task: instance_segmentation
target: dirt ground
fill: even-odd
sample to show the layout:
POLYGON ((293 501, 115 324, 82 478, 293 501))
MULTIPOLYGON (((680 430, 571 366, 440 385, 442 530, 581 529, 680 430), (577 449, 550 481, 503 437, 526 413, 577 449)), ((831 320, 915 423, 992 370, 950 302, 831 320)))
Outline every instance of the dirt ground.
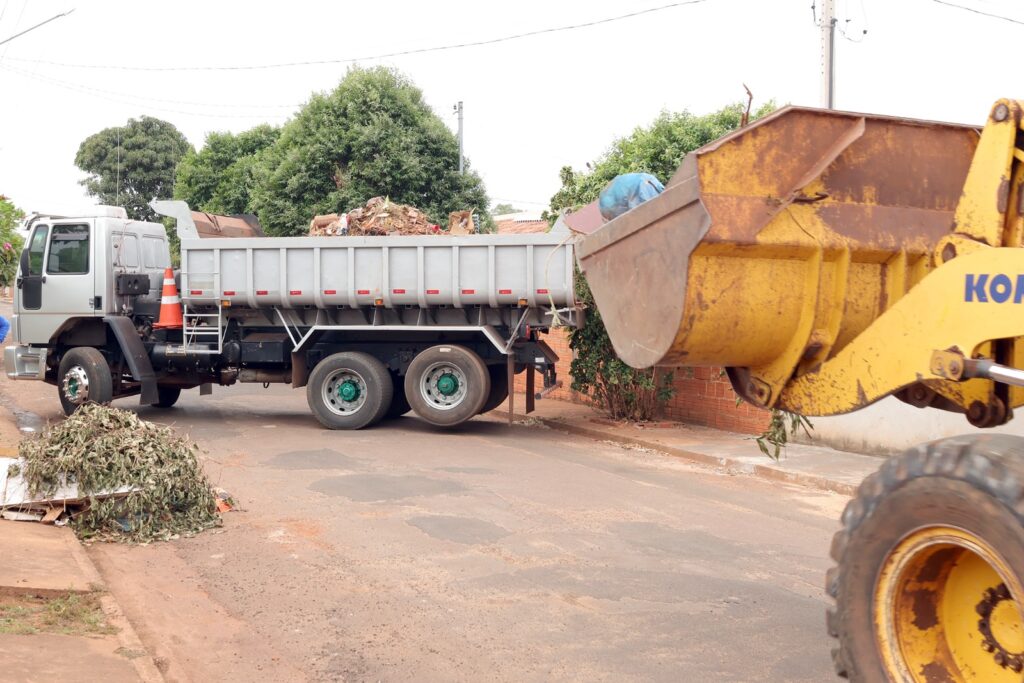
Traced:
MULTIPOLYGON (((456 431, 437 431, 408 416, 359 433, 322 430, 309 414, 302 391, 244 385, 201 397, 193 390, 173 410, 139 409, 143 417, 172 424, 201 444, 209 476, 239 500, 242 510, 226 514, 223 529, 179 541, 141 546, 94 544, 88 549, 109 587, 169 680, 280 681, 622 680, 821 681, 832 677, 822 587, 829 541, 845 499, 840 496, 718 472, 664 456, 576 438, 533 425, 506 426, 496 419, 478 418, 456 431)), ((61 418, 54 388, 39 383, 2 381, 7 410, 19 410, 23 426, 61 418)), ((117 403, 136 409, 136 398, 117 403)))

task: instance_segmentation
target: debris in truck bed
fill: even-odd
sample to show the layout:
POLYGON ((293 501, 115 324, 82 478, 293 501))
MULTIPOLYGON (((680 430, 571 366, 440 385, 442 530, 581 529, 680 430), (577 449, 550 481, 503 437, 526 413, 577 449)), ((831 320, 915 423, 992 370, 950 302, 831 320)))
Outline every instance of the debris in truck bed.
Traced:
POLYGON ((365 206, 359 207, 346 214, 330 214, 314 217, 310 224, 309 236, 338 236, 342 235, 365 236, 446 234, 438 225, 431 223, 426 214, 414 207, 393 202, 384 197, 374 197, 367 202, 365 206))
POLYGON ((336 213, 314 216, 310 223, 309 236, 340 236, 348 234, 348 226, 346 213, 340 216, 336 213))
POLYGON ((143 421, 132 412, 95 404, 86 404, 63 422, 20 444, 20 472, 7 472, 24 479, 33 499, 42 503, 21 502, 17 509, 46 509, 56 500, 70 512, 72 526, 80 537, 101 540, 123 540, 141 542, 191 535, 220 524, 213 490, 196 456, 196 446, 167 427, 143 421), (76 498, 66 496, 73 487, 76 498))
POLYGON ((448 233, 454 235, 467 235, 475 232, 475 227, 472 215, 472 211, 454 211, 449 216, 449 222, 448 233))

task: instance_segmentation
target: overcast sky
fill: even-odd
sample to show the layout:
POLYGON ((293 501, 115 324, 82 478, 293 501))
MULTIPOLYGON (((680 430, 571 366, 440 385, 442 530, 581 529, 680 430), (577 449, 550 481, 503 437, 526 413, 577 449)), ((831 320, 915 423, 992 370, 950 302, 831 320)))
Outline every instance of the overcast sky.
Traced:
MULTIPOLYGON (((346 63, 257 70, 147 71, 74 67, 80 65, 143 67, 236 66, 358 58, 360 65, 389 64, 403 71, 422 89, 431 107, 455 129, 454 102, 465 101, 465 153, 484 179, 491 200, 540 210, 557 189, 559 167, 568 164, 580 169, 617 138, 652 120, 660 110, 707 112, 743 98, 743 82, 753 90, 756 105, 772 98, 779 103, 819 106, 819 37, 809 0, 706 0, 585 28, 550 33, 494 44, 380 59, 366 58, 386 53, 485 40, 526 32, 589 22, 670 4, 671 0, 603 0, 487 2, 377 0, 373 2, 280 2, 176 1, 0 0, 0 40, 69 8, 75 12, 0 47, 0 191, 25 210, 69 213, 94 202, 83 194, 72 158, 85 136, 146 113, 173 122, 198 149, 211 130, 241 131, 262 122, 284 123, 313 91, 331 90, 345 73, 346 63)), ((847 37, 838 37, 837 108, 981 124, 995 98, 1024 96, 1017 69, 1024 25, 978 15, 930 0, 838 0, 837 15, 847 37)), ((1014 0, 961 0, 965 6, 1024 22, 1024 4, 1014 0)))

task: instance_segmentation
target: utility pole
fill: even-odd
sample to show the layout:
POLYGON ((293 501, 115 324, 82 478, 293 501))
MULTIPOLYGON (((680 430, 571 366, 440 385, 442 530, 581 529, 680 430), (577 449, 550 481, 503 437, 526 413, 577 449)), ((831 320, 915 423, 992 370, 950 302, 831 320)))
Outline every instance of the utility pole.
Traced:
POLYGON ((836 29, 835 6, 835 0, 821 0, 822 14, 819 26, 821 32, 820 36, 821 58, 821 101, 823 108, 834 109, 835 95, 835 35, 836 29))
POLYGON ((459 165, 459 173, 464 174, 464 144, 463 139, 463 102, 460 100, 454 108, 457 113, 458 119, 458 131, 459 165))

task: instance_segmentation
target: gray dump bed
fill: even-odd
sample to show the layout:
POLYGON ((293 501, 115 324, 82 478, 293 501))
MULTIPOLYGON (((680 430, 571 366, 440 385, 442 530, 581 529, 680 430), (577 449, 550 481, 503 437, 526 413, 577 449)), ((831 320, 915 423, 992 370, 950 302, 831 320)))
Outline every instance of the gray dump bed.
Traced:
POLYGON ((535 234, 506 235, 359 237, 289 237, 181 239, 181 295, 184 301, 198 303, 216 298, 229 301, 234 306, 293 308, 307 306, 321 308, 375 306, 393 307, 484 306, 570 306, 574 303, 572 246, 563 235, 535 234))

